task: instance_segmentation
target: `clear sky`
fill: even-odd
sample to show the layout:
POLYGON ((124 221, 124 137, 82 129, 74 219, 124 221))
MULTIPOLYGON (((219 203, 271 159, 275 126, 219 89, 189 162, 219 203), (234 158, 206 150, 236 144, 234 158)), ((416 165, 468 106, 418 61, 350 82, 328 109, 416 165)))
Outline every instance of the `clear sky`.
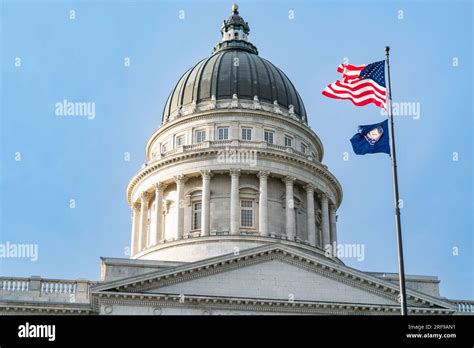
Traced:
MULTIPOLYGON (((38 260, 1 258, 0 275, 99 279, 99 256, 122 257, 130 241, 131 213, 126 201, 125 190, 129 180, 144 162, 145 145, 152 132, 160 125, 163 106, 173 86, 184 71, 211 53, 212 48, 220 39, 219 26, 230 13, 231 1, 23 1, 3 0, 1 10, 1 243, 38 244, 38 260), (55 116, 55 104, 64 100, 95 102, 95 118, 55 116), (125 57, 130 57, 130 67, 123 66, 125 57), (70 199, 75 199, 75 209, 70 208, 70 199), (123 160, 126 152, 130 153, 130 161, 123 160), (70 19, 71 10, 75 10, 75 19, 70 19)), ((420 108, 419 116, 396 116, 396 132, 406 269, 407 274, 439 275, 442 296, 457 299, 474 299, 473 247, 472 26, 472 1, 368 1, 239 1, 240 13, 251 27, 250 41, 258 47, 261 56, 271 61, 288 75, 302 96, 312 129, 320 136, 325 148, 324 162, 340 181, 345 193, 339 212, 339 242, 364 244, 365 261, 347 258, 346 264, 366 271, 397 272, 397 261, 390 160, 387 155, 354 156, 349 141, 359 125, 379 122, 384 119, 376 106, 356 107, 349 102, 330 99, 321 95, 321 89, 337 78, 336 68, 346 57, 352 64, 364 64, 384 59, 384 45, 391 45, 392 82, 394 102, 412 102, 420 108)))

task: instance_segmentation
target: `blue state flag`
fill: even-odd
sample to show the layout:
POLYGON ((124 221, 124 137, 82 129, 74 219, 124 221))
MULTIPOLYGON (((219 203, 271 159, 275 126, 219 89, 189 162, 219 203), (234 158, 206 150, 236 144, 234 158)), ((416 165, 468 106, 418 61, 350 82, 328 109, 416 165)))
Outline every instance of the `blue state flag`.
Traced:
POLYGON ((355 154, 359 155, 363 155, 371 153, 386 153, 390 155, 389 133, 388 130, 388 119, 380 123, 369 125, 363 125, 359 126, 358 133, 353 136, 350 140, 355 154))

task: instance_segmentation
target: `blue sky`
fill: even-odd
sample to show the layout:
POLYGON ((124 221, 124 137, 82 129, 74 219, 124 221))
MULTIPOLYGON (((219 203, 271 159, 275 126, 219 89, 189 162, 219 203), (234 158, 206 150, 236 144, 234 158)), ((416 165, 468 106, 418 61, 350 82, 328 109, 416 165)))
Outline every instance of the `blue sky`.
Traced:
MULTIPOLYGON (((143 163, 146 140, 160 124, 163 106, 171 89, 185 70, 210 54, 213 47, 220 39, 219 27, 230 12, 231 1, 21 1, 3 0, 1 10, 1 217, 1 242, 39 244, 39 260, 1 258, 0 275, 99 279, 99 256, 123 257, 130 240, 131 221, 125 193, 128 181, 143 163), (95 119, 55 116, 55 104, 64 100, 96 102, 95 119), (130 57, 131 67, 124 67, 124 57, 130 57), (70 10, 75 10, 76 19, 69 20, 70 10), (124 161, 124 152, 130 152, 130 161, 124 161), (70 199, 75 199, 75 209, 69 207, 70 199), (17 153, 21 154, 21 161, 14 160, 17 153), (183 9, 184 19, 178 18, 183 9)), ((420 103, 420 117, 400 116, 396 118, 397 147, 406 269, 407 274, 439 275, 443 297, 474 299, 473 245, 472 38, 472 3, 466 1, 239 1, 240 13, 251 26, 250 39, 258 48, 261 55, 283 70, 295 84, 305 103, 310 125, 325 145, 324 162, 342 183, 345 197, 339 211, 338 234, 341 243, 360 243, 365 245, 365 260, 345 259, 346 264, 366 271, 397 272, 397 264, 390 160, 387 155, 354 156, 349 141, 359 125, 379 122, 384 119, 376 106, 354 107, 350 102, 332 100, 321 95, 321 89, 338 78, 335 67, 347 57, 352 64, 364 64, 384 59, 384 45, 391 45, 393 101, 420 103), (294 19, 289 19, 289 11, 294 11, 294 19)))

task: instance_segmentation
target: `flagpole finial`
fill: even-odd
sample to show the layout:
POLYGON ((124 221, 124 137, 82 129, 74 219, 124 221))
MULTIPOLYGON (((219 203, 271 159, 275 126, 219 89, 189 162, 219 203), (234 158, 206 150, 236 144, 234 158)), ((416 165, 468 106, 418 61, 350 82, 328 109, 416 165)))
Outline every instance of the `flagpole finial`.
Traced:
POLYGON ((386 54, 388 54, 390 50, 390 47, 388 46, 386 46, 385 49, 386 54))

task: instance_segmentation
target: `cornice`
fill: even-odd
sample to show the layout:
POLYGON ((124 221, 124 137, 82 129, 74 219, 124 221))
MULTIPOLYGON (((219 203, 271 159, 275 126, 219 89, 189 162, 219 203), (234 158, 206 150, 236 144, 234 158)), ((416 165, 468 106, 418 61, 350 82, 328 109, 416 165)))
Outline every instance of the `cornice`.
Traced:
MULTIPOLYGON (((338 315, 342 314, 363 315, 384 315, 391 314, 398 315, 400 308, 396 305, 357 304, 338 302, 298 301, 246 298, 213 297, 207 296, 199 296, 176 294, 150 294, 116 293, 105 292, 94 294, 93 307, 96 312, 98 312, 101 304, 111 306, 116 305, 154 307, 156 312, 160 314, 163 307, 170 308, 191 308, 212 314, 212 310, 224 310, 247 311, 265 312, 276 313, 315 314, 338 315)), ((453 314, 450 310, 435 308, 409 307, 409 313, 414 314, 453 314)))
POLYGON ((74 307, 70 306, 71 304, 66 302, 62 303, 55 304, 39 302, 2 302, 0 305, 0 315, 17 314, 25 314, 29 312, 32 312, 36 314, 59 314, 82 315, 87 315, 94 314, 90 304, 85 304, 78 306, 74 307))

